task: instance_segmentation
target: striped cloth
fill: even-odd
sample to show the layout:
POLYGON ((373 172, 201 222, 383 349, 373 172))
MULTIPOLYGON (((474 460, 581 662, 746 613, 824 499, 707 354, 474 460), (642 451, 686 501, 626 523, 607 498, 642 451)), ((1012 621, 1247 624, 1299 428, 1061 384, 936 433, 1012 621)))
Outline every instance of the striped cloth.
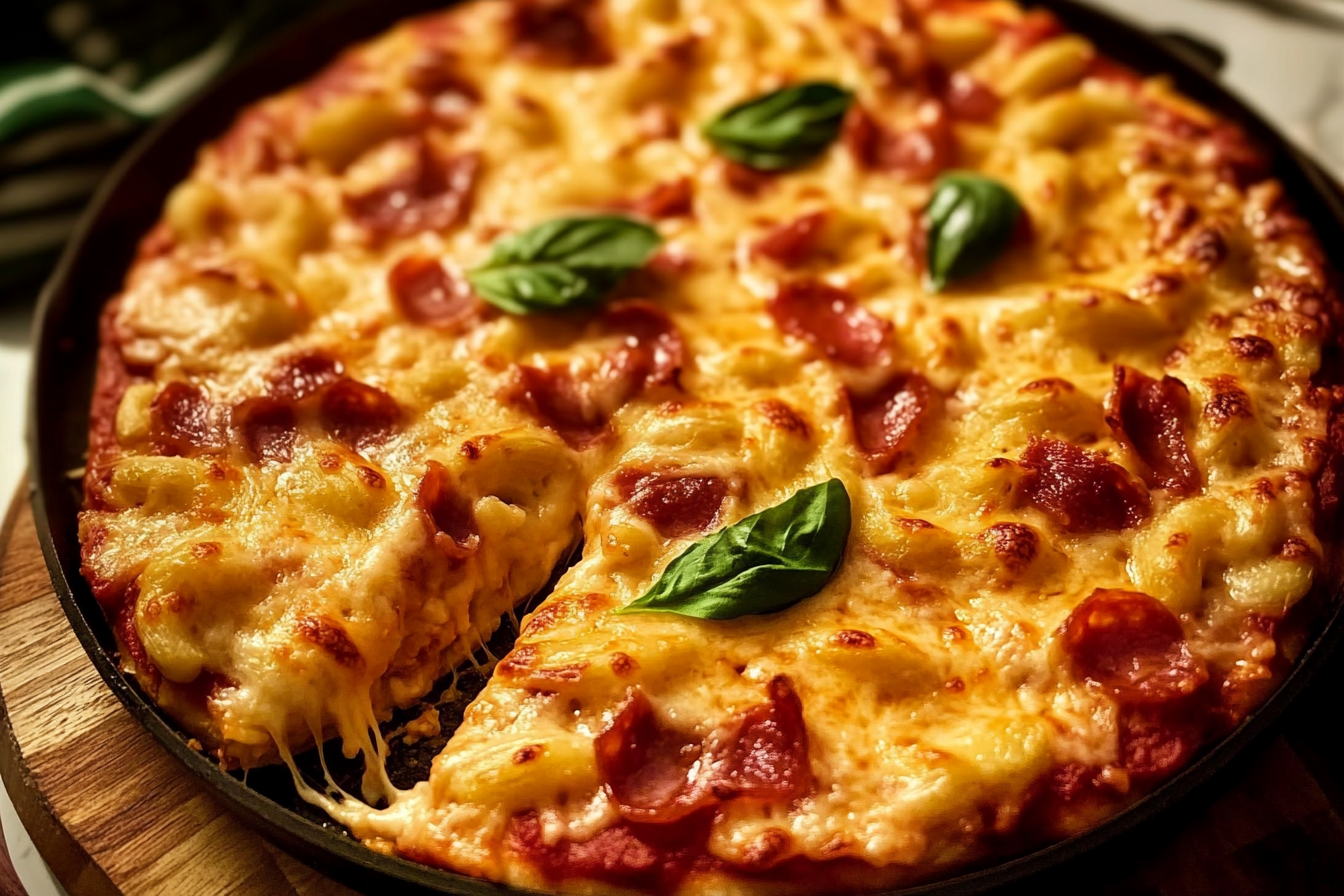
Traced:
POLYGON ((30 295, 49 270, 87 200, 110 166, 146 124, 184 102, 271 32, 324 0, 2 0, 4 11, 0 39, 0 301, 12 295, 30 295))

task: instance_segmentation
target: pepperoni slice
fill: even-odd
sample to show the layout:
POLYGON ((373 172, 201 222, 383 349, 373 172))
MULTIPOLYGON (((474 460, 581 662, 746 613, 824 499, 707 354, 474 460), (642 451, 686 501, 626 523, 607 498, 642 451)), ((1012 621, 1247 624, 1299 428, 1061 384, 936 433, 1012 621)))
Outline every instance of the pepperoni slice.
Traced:
POLYGON ((583 842, 564 840, 548 843, 543 836, 540 820, 535 811, 513 816, 505 834, 509 848, 528 859, 548 881, 570 883, 577 880, 589 879, 628 889, 663 894, 674 893, 692 869, 715 865, 704 853, 712 819, 705 813, 698 813, 671 824, 640 824, 624 821, 605 829, 583 842))
POLYGON ((344 377, 344 365, 340 360, 325 352, 315 351, 290 357, 268 375, 269 394, 284 401, 297 402, 317 393, 344 377))
POLYGON ((1097 683, 1126 705, 1158 704, 1191 696, 1209 679, 1205 663, 1191 652, 1179 620, 1159 601, 1144 593, 1111 589, 1097 589, 1071 612, 1062 629, 1062 643, 1075 675, 1097 683))
POLYGON ((471 504, 454 490, 448 471, 440 462, 430 460, 417 488, 415 504, 424 513, 435 547, 451 558, 460 559, 471 555, 479 548, 480 538, 471 504))
POLYGON ((670 729, 661 722, 647 698, 640 691, 633 691, 608 727, 594 740, 599 776, 624 818, 635 821, 667 823, 677 820, 714 801, 714 796, 701 779, 703 745, 701 740, 670 729))
POLYGON ((598 66, 610 63, 614 58, 607 41, 605 21, 599 0, 513 0, 509 23, 513 52, 520 58, 535 64, 558 67, 577 67, 598 66))
POLYGON ((1118 440, 1137 456, 1145 483, 1152 489, 1168 489, 1177 494, 1189 495, 1198 493, 1202 487, 1202 478, 1188 447, 1189 393, 1184 383, 1170 376, 1156 380, 1135 369, 1117 365, 1114 370, 1114 384, 1106 399, 1106 420, 1118 440))
POLYGON ((601 334, 622 336, 620 343, 605 356, 599 370, 591 377, 581 377, 569 368, 539 368, 520 364, 515 381, 507 394, 547 426, 558 432, 574 448, 590 447, 606 433, 608 420, 621 406, 650 386, 677 386, 684 359, 684 346, 678 327, 659 307, 645 300, 627 300, 608 305, 595 325, 601 334))
POLYGON ((880 475, 890 472, 915 443, 921 430, 927 423, 934 405, 940 398, 921 373, 901 374, 890 380, 874 393, 859 396, 847 387, 843 392, 858 447, 868 460, 871 475, 880 475))
POLYGON ((611 357, 612 366, 628 375, 637 390, 645 385, 677 385, 684 362, 684 344, 679 330, 669 316, 658 306, 648 301, 633 299, 614 303, 606 307, 600 320, 600 325, 606 332, 625 335, 624 344, 614 351, 611 357))
POLYGON ((785 333, 809 342, 831 359, 852 366, 865 366, 885 361, 888 357, 887 340, 893 325, 860 306, 851 294, 838 288, 816 281, 800 281, 782 285, 767 307, 778 328, 785 333))
POLYGON ((481 311, 481 304, 464 280, 451 275, 437 260, 420 256, 410 256, 397 263, 388 274, 389 288, 394 303, 403 316, 414 323, 446 330, 456 330, 463 326, 481 311))
POLYGON ((428 231, 443 231, 458 223, 466 214, 480 167, 480 153, 470 151, 443 161, 426 141, 418 140, 414 163, 382 185, 362 194, 345 196, 345 203, 351 215, 377 240, 393 237, 405 237, 428 231))
POLYGON ((634 213, 650 219, 658 220, 691 215, 693 208, 694 192, 691 180, 685 177, 659 184, 646 194, 629 203, 628 207, 634 213))
POLYGON ((456 69, 454 55, 439 49, 427 49, 411 65, 406 74, 407 86, 424 98, 433 121, 442 126, 453 129, 464 127, 481 101, 482 95, 478 87, 456 69))
POLYGON ((746 798, 785 803, 808 793, 814 786, 801 703, 786 676, 776 676, 768 685, 766 701, 748 710, 728 727, 701 740, 665 727, 641 692, 633 691, 609 727, 595 740, 598 768, 604 784, 624 817, 634 821, 671 822, 724 800, 746 798))
POLYGON ((1062 441, 1032 436, 1021 458, 1026 471, 1022 481, 1023 494, 1027 501, 1049 515, 1065 530, 1077 533, 1119 530, 1139 523, 1149 514, 1150 502, 1146 490, 1121 467, 1098 454, 1062 441))
POLYGON ((890 173, 907 180, 929 181, 952 163, 956 153, 955 140, 950 118, 942 103, 930 99, 920 106, 918 124, 904 131, 890 131, 877 122, 867 110, 855 103, 846 118, 842 139, 860 168, 890 173))
POLYGON ((329 387, 322 397, 320 411, 322 423, 332 436, 356 451, 378 444, 390 436, 401 420, 401 410, 392 396, 380 389, 354 380, 345 379, 329 387))
POLYGON ((965 72, 958 71, 949 76, 943 95, 943 100, 949 114, 956 120, 976 122, 986 122, 992 120, 997 114, 1002 104, 1002 100, 995 92, 980 81, 965 72))
POLYGON ((581 450, 597 442, 606 432, 607 418, 586 397, 584 387, 570 370, 563 368, 540 368, 520 364, 516 369, 516 378, 506 395, 521 405, 544 425, 556 431, 570 446, 581 450))
POLYGON ((150 407, 151 423, 151 437, 162 453, 188 456, 221 448, 223 441, 218 410, 210 401, 203 388, 179 381, 168 384, 153 400, 150 407))
POLYGON ((801 266, 817 251, 828 215, 823 210, 803 215, 791 221, 775 226, 752 245, 752 254, 768 258, 788 268, 801 266))
POLYGON ((810 766, 807 734, 802 713, 802 706, 787 677, 778 675, 768 684, 768 700, 748 710, 742 718, 741 726, 715 766, 709 785, 719 799, 752 798, 783 802, 803 797, 813 789, 814 781, 810 766))
POLYGON ((710 475, 681 475, 626 469, 617 475, 616 484, 623 500, 632 512, 650 522, 666 538, 678 538, 692 533, 706 531, 714 524, 727 493, 727 486, 721 477, 710 475))
POLYGON ((233 425, 238 432, 242 444, 253 461, 282 463, 292 460, 293 450, 297 435, 297 421, 292 403, 268 396, 245 400, 234 408, 232 416, 233 425))
POLYGON ((1204 740, 1205 728, 1202 710, 1189 700, 1170 705, 1125 707, 1120 715, 1120 763, 1134 779, 1141 781, 1165 778, 1186 765, 1193 757, 1204 740))

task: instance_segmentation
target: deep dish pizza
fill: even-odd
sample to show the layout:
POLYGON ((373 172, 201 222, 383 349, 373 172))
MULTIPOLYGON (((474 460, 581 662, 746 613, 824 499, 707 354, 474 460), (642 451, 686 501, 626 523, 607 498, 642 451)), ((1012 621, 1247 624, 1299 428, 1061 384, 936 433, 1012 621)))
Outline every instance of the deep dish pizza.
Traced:
POLYGON ((1092 827, 1167 779, 1261 703, 1293 660, 1292 615, 1323 573, 1322 535, 1339 499, 1336 292, 1319 244, 1239 127, 1105 58, 1049 15, 1003 2, 803 0, 477 0, 406 24, 346 54, 309 83, 246 110, 175 191, 104 318, 80 532, 86 577, 114 624, 125 669, 227 767, 256 767, 334 737, 368 765, 361 794, 295 783, 373 849, 481 877, 543 888, 740 893, 863 889, 927 879, 1092 827), (386 779, 379 723, 477 652, 501 624, 521 631, 421 784, 400 792, 386 779), (553 591, 520 623, 511 615, 560 569, 553 591))

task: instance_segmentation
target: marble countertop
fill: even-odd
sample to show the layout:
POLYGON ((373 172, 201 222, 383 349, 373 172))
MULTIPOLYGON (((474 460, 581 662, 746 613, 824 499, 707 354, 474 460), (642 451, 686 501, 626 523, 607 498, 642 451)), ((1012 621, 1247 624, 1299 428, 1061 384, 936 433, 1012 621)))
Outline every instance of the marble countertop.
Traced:
MULTIPOLYGON (((1226 53, 1228 62, 1222 76, 1225 82, 1340 178, 1344 179, 1344 29, 1335 30, 1318 23, 1289 19, 1253 5, 1222 0, 1092 0, 1097 5, 1156 30, 1178 30, 1216 45, 1226 53)), ((18 484, 24 468, 23 423, 29 364, 28 334, 31 321, 30 307, 4 307, 0 309, 0 493, 9 494, 18 484)), ((61 896, 62 892, 18 821, 7 794, 0 787, 0 826, 21 880, 31 896, 61 896)))

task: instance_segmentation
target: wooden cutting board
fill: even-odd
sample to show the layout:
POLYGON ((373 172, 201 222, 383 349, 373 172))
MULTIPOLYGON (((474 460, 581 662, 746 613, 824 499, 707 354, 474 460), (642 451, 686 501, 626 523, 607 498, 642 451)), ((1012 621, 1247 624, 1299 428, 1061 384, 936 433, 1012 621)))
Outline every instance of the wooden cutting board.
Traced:
MULTIPOLYGON (((18 811, 39 849, 72 896, 356 896, 350 890, 311 870, 240 823, 127 713, 98 675, 70 627, 50 583, 27 500, 15 500, 0 531, 0 770, 18 811)), ((1330 721, 1344 715, 1344 664, 1339 656, 1310 692, 1300 699, 1267 747, 1223 783, 1221 793, 1174 824, 1166 823, 1064 878, 1020 888, 1019 893, 1084 892, 1089 896, 1154 893, 1163 896, 1325 896, 1344 893, 1344 729, 1333 729, 1330 721)))

